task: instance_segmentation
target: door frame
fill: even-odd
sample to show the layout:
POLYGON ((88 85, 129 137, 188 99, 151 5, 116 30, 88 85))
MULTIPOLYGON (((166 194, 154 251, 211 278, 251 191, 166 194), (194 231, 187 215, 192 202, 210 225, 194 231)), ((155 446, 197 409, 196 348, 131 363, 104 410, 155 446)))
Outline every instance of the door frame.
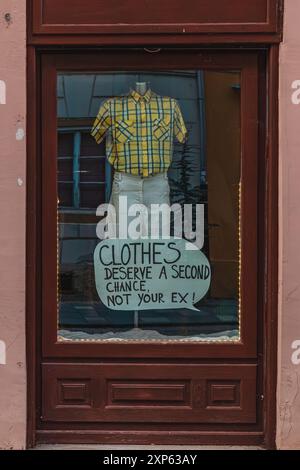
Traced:
MULTIPOLYGON (((261 72, 261 83, 266 82, 265 90, 261 89, 262 96, 266 93, 269 104, 269 110, 261 110, 266 125, 259 128, 259 153, 266 156, 259 175, 260 181, 259 186, 263 192, 259 199, 264 206, 260 222, 264 227, 261 243, 262 251, 259 255, 264 261, 264 269, 260 271, 259 288, 260 310, 263 314, 263 326, 259 340, 263 345, 263 352, 258 359, 261 363, 261 377, 263 393, 261 399, 263 410, 263 440, 248 432, 228 432, 226 436, 216 430, 206 431, 184 431, 176 437, 172 436, 170 442, 166 436, 155 431, 155 426, 147 436, 137 432, 127 438, 133 443, 158 442, 164 443, 215 444, 248 444, 263 443, 268 448, 275 448, 276 408, 277 359, 277 320, 278 262, 278 62, 279 48, 277 44, 265 48, 256 48, 261 50, 261 65, 265 67, 265 72, 261 72)), ((27 224, 26 303, 27 354, 28 410, 27 446, 31 447, 35 445, 39 409, 37 405, 41 392, 40 385, 41 375, 39 367, 41 356, 41 344, 37 339, 40 333, 40 303, 41 241, 40 230, 41 198, 41 183, 38 178, 40 167, 41 135, 40 131, 41 99, 41 56, 49 51, 48 48, 28 46, 27 89, 27 224)), ((80 437, 80 442, 109 442, 111 432, 105 431, 101 433, 85 433, 85 437, 80 437)), ((52 439, 58 442, 67 442, 68 436, 63 437, 58 433, 53 433, 52 439)), ((55 48, 51 48, 51 53, 59 51, 55 48)), ((41 432, 38 439, 43 439, 41 432)))
POLYGON ((257 343, 252 339, 256 337, 257 325, 257 301, 257 281, 258 265, 257 258, 253 256, 257 246, 258 238, 255 231, 251 232, 252 223, 257 227, 258 199, 257 189, 258 129, 256 120, 258 101, 256 85, 258 80, 257 74, 258 66, 256 53, 250 52, 242 54, 236 51, 227 52, 207 51, 199 54, 191 51, 176 49, 176 52, 167 50, 157 54, 151 54, 147 63, 148 55, 143 51, 135 51, 127 50, 126 54, 117 51, 111 52, 106 51, 95 54, 49 54, 42 56, 42 107, 48 111, 42 123, 42 152, 43 158, 41 173, 43 184, 42 211, 42 229, 43 233, 42 250, 43 265, 41 273, 42 281, 42 310, 43 314, 42 337, 43 357, 75 358, 93 357, 101 360, 107 358, 146 358, 165 358, 199 359, 214 358, 257 358, 257 343), (57 308, 57 245, 56 241, 57 235, 56 221, 57 217, 57 195, 52 189, 56 187, 57 169, 51 157, 57 154, 57 142, 52 137, 56 132, 56 82, 57 72, 63 71, 70 72, 103 71, 123 69, 135 71, 139 66, 146 70, 198 68, 211 71, 236 70, 241 72, 241 112, 244 116, 241 120, 241 183, 242 187, 240 209, 242 216, 240 227, 241 272, 240 281, 242 319, 240 323, 241 340, 235 343, 230 341, 226 344, 185 342, 176 350, 175 342, 161 344, 144 342, 118 344, 117 350, 112 350, 111 344, 91 342, 78 343, 57 341, 57 322, 53 315, 57 308), (163 67, 163 63, 168 63, 168 67, 163 67), (252 214, 248 219, 247 214, 252 214))

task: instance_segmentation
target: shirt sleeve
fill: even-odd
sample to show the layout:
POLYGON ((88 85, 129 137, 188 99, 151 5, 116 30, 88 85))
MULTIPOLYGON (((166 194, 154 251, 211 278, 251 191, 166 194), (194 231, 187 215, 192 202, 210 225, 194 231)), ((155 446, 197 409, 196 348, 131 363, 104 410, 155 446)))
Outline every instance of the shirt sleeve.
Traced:
POLYGON ((111 126, 111 118, 110 113, 109 104, 108 100, 101 105, 91 130, 91 134, 95 139, 98 144, 104 139, 106 133, 109 129, 111 126))
POLYGON ((177 101, 175 101, 174 112, 174 135, 178 141, 178 142, 183 143, 185 143, 187 139, 187 131, 181 111, 177 101))

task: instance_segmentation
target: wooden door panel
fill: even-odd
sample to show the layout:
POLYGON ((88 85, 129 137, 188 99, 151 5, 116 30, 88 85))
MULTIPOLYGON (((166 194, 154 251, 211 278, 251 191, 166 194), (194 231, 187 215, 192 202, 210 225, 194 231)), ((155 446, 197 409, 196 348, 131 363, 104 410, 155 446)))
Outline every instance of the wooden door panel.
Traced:
POLYGON ((108 2, 104 0, 66 0, 62 2, 58 0, 31 0, 33 12, 33 34, 79 33, 84 34, 97 33, 102 35, 106 33, 148 33, 152 34, 160 32, 177 33, 209 32, 213 31, 231 33, 277 32, 278 27, 277 23, 278 13, 276 8, 277 0, 252 0, 248 2, 237 0, 173 0, 171 9, 169 0, 152 0, 151 2, 131 0, 123 2, 121 6, 119 0, 108 2))
POLYGON ((44 382, 42 420, 60 422, 104 422, 193 423, 256 423, 256 380, 257 368, 255 364, 205 364, 197 365, 183 364, 177 365, 163 364, 97 364, 45 363, 43 367, 43 384, 44 382))

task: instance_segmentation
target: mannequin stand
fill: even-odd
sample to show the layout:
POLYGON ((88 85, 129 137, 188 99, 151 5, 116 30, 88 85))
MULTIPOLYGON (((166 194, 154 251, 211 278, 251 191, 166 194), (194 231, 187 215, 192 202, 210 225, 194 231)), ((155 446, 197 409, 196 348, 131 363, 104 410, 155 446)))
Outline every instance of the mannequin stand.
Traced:
POLYGON ((138 329, 139 323, 139 317, 138 319, 139 312, 140 311, 136 310, 134 312, 134 329, 138 329))

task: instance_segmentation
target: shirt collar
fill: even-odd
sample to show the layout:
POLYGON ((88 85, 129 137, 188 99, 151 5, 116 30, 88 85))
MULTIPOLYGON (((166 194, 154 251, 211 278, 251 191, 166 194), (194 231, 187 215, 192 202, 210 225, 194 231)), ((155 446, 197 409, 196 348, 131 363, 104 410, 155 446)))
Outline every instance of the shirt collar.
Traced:
POLYGON ((148 89, 146 93, 143 95, 142 95, 135 90, 131 90, 130 94, 133 99, 136 102, 140 102, 138 101, 144 100, 147 102, 149 102, 152 96, 152 92, 151 89, 148 89))

